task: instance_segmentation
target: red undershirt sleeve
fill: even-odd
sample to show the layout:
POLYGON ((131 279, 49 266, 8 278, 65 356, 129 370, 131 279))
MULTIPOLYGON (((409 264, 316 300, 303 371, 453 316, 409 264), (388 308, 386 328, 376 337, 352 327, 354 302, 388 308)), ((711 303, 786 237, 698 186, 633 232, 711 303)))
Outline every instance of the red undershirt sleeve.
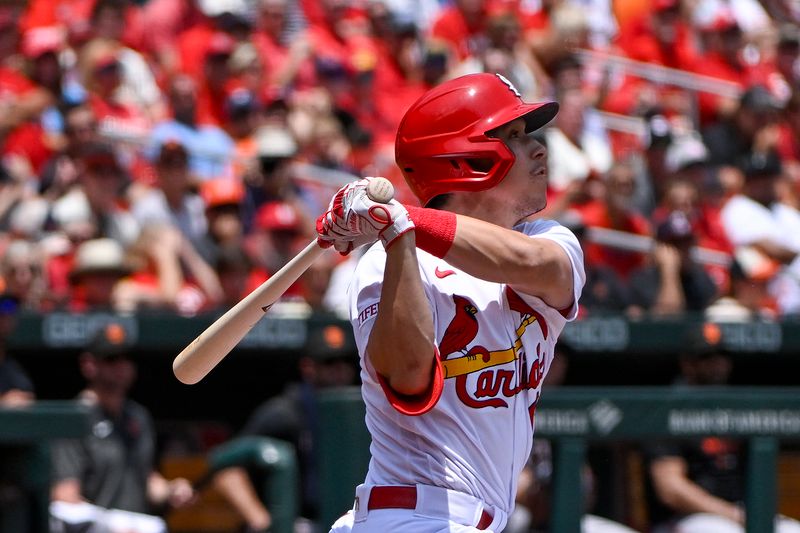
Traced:
POLYGON ((381 375, 377 374, 378 380, 390 404, 399 412, 405 415, 414 416, 418 416, 427 412, 435 406, 442 394, 444 381, 443 371, 439 356, 438 349, 435 349, 434 360, 433 378, 431 385, 427 391, 418 395, 410 396, 400 394, 393 390, 389 384, 387 379, 381 375))

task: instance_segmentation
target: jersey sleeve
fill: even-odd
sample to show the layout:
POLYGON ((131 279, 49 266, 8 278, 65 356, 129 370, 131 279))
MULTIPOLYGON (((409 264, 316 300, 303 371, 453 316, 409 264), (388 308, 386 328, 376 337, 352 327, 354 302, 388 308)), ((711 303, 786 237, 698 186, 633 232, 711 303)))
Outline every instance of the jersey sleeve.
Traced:
MULTIPOLYGON (((431 409, 437 402, 443 390, 443 372, 437 351, 431 354, 436 363, 431 388, 426 393, 413 397, 402 396, 393 391, 386 380, 374 370, 365 352, 378 310, 381 295, 385 262, 385 253, 380 245, 372 247, 360 260, 355 272, 349 289, 350 301, 350 317, 358 350, 362 360, 362 367, 383 392, 388 402, 400 413, 412 416, 423 414, 431 409)), ((428 286, 423 276, 422 280, 429 303, 433 308, 432 299, 428 286)))
POLYGON ((561 311, 568 322, 576 319, 579 309, 578 304, 586 278, 584 266, 584 254, 577 238, 570 230, 554 221, 541 220, 526 223, 520 228, 522 232, 533 238, 545 238, 556 242, 565 252, 570 260, 573 276, 573 292, 574 298, 571 306, 561 311))

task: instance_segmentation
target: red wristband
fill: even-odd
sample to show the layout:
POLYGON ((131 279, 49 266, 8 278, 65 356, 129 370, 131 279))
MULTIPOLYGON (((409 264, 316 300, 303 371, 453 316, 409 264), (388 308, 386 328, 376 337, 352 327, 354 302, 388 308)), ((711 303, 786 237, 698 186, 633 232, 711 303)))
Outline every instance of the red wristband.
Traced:
POLYGON ((406 206, 410 217, 415 226, 416 243, 417 247, 437 257, 442 258, 447 254, 455 238, 457 219, 454 213, 434 209, 411 206, 406 206))

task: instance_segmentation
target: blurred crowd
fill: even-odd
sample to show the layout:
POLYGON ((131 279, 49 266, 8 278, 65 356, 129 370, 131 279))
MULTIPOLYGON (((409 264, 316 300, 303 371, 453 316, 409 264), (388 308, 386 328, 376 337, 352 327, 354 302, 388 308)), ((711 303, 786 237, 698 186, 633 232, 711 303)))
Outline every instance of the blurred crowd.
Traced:
MULTIPOLYGON (((276 271, 314 237, 313 223, 337 188, 357 176, 384 175, 395 183, 401 201, 414 202, 393 162, 394 133, 405 110, 423 91, 452 76, 481 71, 501 73, 528 101, 557 100, 562 110, 541 136, 549 149, 550 199, 543 215, 563 221, 585 242, 588 282, 582 306, 584 315, 608 312, 663 315, 702 310, 715 319, 778 318, 800 312, 800 91, 800 15, 794 2, 777 0, 199 0, 33 0, 0 6, 0 289, 22 308, 36 311, 112 309, 121 313, 154 308, 187 315, 229 307, 276 271)), ((284 297, 301 312, 338 312, 351 261, 328 253, 284 297)))

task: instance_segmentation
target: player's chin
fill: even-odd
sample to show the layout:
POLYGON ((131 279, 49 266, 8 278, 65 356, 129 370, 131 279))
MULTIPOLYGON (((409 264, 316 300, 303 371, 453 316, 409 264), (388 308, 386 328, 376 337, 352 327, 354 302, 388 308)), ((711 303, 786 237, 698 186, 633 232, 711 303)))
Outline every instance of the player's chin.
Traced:
POLYGON ((537 198, 533 201, 529 202, 525 210, 524 218, 526 218, 536 214, 542 211, 546 207, 547 203, 546 195, 543 197, 537 198))

